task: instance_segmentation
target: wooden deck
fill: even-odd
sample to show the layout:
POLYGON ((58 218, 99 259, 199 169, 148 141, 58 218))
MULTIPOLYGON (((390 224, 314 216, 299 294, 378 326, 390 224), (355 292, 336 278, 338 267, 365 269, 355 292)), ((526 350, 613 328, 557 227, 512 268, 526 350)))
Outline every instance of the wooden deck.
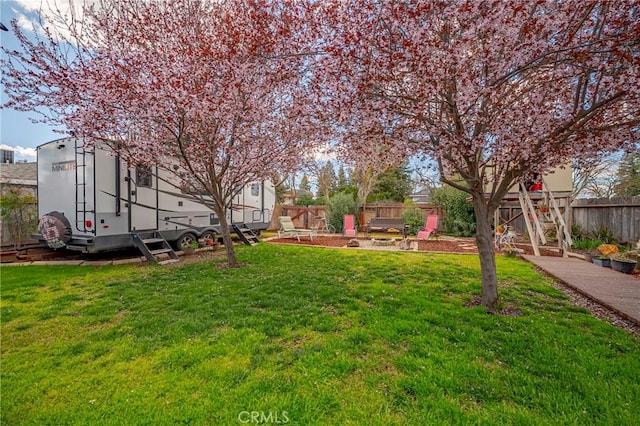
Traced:
POLYGON ((579 292, 635 322, 640 324, 640 280, 629 275, 614 271, 609 268, 601 267, 585 261, 573 258, 534 256, 524 255, 524 259, 538 266, 552 276, 579 292))

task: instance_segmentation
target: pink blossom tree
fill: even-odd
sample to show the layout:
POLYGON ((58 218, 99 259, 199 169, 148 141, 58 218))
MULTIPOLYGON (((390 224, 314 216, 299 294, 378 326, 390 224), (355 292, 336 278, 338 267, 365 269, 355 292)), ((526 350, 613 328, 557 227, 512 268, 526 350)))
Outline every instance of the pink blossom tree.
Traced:
MULTIPOLYGON (((477 221, 477 242, 480 254, 482 281, 482 305, 495 313, 498 302, 496 266, 492 235, 492 218, 508 189, 532 173, 544 173, 571 160, 586 159, 597 153, 621 149, 637 150, 640 109, 640 6, 631 0, 615 2, 588 0, 513 2, 468 0, 448 2, 422 1, 354 1, 323 2, 324 41, 326 54, 319 59, 325 80, 323 87, 327 94, 326 111, 346 128, 350 126, 350 117, 357 113, 363 115, 358 125, 385 122, 385 132, 399 147, 410 148, 415 155, 435 159, 442 181, 468 193, 472 199, 477 221)), ((367 149, 368 139, 360 139, 367 149)))
POLYGON ((101 0, 81 9, 83 16, 57 14, 58 27, 43 27, 41 36, 34 42, 13 22, 13 30, 23 46, 21 51, 5 51, 3 83, 11 101, 4 107, 44 111, 46 121, 62 124, 91 143, 98 141, 109 144, 129 163, 177 169, 186 187, 196 194, 206 194, 214 200, 213 208, 219 220, 230 266, 238 266, 225 213, 238 189, 253 181, 270 179, 275 172, 285 173, 294 168, 313 142, 305 128, 309 125, 304 77, 307 72, 301 49, 308 44, 302 33, 305 17, 305 6, 291 2, 208 0, 101 0))

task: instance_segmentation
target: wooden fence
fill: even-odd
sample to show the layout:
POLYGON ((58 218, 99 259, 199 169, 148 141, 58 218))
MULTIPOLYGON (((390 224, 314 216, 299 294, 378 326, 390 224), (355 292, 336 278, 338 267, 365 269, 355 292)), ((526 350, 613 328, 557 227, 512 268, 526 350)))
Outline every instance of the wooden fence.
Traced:
POLYGON ((574 224, 579 226, 583 231, 591 233, 600 229, 606 229, 612 232, 616 239, 621 242, 635 242, 640 241, 640 196, 633 197, 624 197, 597 199, 575 199, 572 204, 572 219, 574 224))
MULTIPOLYGON (((413 207, 418 207, 424 211, 425 215, 436 214, 439 216, 439 228, 441 226, 443 215, 442 209, 436 205, 391 203, 378 203, 374 204, 368 204, 360 210, 359 223, 361 227, 367 224, 371 218, 401 218, 404 210, 413 207)), ((270 229, 274 230, 279 228, 278 216, 290 216, 296 227, 305 228, 310 228, 316 224, 316 218, 322 216, 326 216, 326 207, 323 205, 310 206, 284 205, 278 205, 274 213, 272 222, 270 229)))
MULTIPOLYGON (((573 200, 569 214, 564 216, 569 224, 577 225, 585 232, 591 233, 601 228, 610 230, 616 239, 621 242, 635 242, 640 241, 640 196, 606 199, 581 199, 573 200)), ((406 205, 399 203, 380 203, 367 205, 365 211, 360 213, 360 224, 366 224, 372 217, 391 218, 400 218, 404 209, 413 206, 417 206, 424 210, 426 214, 437 214, 440 218, 439 227, 444 216, 441 207, 434 205, 406 205)), ((325 206, 308 206, 283 205, 277 207, 272 224, 271 229, 278 229, 279 225, 277 217, 283 215, 291 216, 297 227, 308 228, 315 225, 315 218, 326 214, 325 206)), ((518 203, 512 203, 501 207, 501 214, 504 220, 515 216, 521 211, 518 203)), ((521 233, 527 232, 521 217, 512 222, 516 229, 521 233)))
MULTIPOLYGON (((640 241, 640 196, 628 197, 594 199, 576 199, 571 202, 569 210, 564 216, 569 226, 575 225, 581 229, 583 233, 593 233, 600 229, 610 231, 617 241, 625 243, 631 243, 640 241)), ((515 217, 511 222, 517 232, 524 235, 527 231, 522 217, 519 203, 513 202, 507 202, 500 207, 500 215, 503 222, 515 217)), ((565 206, 562 202, 561 211, 565 212, 565 206)))

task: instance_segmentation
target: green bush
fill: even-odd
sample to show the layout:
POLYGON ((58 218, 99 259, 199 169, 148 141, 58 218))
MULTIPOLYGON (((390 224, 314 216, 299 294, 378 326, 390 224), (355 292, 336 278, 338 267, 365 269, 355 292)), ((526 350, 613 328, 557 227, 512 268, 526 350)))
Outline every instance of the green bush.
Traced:
POLYGON ((346 193, 337 193, 330 198, 326 209, 328 222, 335 227, 336 231, 342 232, 343 228, 343 216, 347 214, 353 214, 356 218, 356 229, 358 226, 357 224, 359 207, 358 203, 352 194, 346 193))
POLYGON ((584 238, 581 239, 577 239, 573 241, 573 243, 572 247, 575 249, 587 250, 591 250, 595 249, 602 244, 606 243, 605 242, 601 240, 584 238))
POLYGON ((412 206, 408 208, 405 208, 402 214, 402 218, 405 224, 408 228, 408 234, 415 235, 420 230, 424 228, 425 222, 425 214, 423 210, 416 206, 412 206))
POLYGON ((10 239, 16 248, 22 247, 24 243, 28 241, 31 234, 35 233, 37 226, 38 217, 37 206, 37 200, 34 196, 20 189, 10 188, 0 196, 0 214, 6 227, 10 239))
POLYGON ((442 223, 444 233, 455 236, 473 236, 476 231, 476 222, 474 210, 472 204, 466 201, 468 195, 464 192, 449 186, 443 186, 434 190, 431 197, 432 201, 441 207, 445 216, 442 223))
POLYGON ((324 204, 324 200, 315 198, 311 195, 307 194, 305 194, 301 196, 296 200, 295 205, 305 206, 316 205, 320 205, 324 204))
POLYGON ((617 242, 614 233, 610 229, 603 225, 599 225, 591 234, 592 239, 599 240, 607 244, 613 244, 617 242))

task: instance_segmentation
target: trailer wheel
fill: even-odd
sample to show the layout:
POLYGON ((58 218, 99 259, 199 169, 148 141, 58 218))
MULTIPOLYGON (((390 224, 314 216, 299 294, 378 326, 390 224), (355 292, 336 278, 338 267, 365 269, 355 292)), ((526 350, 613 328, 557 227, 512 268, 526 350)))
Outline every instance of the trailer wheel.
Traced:
POLYGON ((183 234, 180 238, 174 241, 173 244, 175 250, 182 250, 183 246, 187 246, 191 244, 192 242, 197 241, 196 235, 190 232, 183 234))
POLYGON ((38 225, 38 231, 50 248, 56 249, 65 247, 67 242, 71 239, 72 233, 71 226, 67 218, 61 213, 56 211, 52 211, 39 218, 38 225))
POLYGON ((217 241, 216 238, 216 233, 213 231, 205 231, 201 236, 200 238, 203 240, 208 240, 217 241))

